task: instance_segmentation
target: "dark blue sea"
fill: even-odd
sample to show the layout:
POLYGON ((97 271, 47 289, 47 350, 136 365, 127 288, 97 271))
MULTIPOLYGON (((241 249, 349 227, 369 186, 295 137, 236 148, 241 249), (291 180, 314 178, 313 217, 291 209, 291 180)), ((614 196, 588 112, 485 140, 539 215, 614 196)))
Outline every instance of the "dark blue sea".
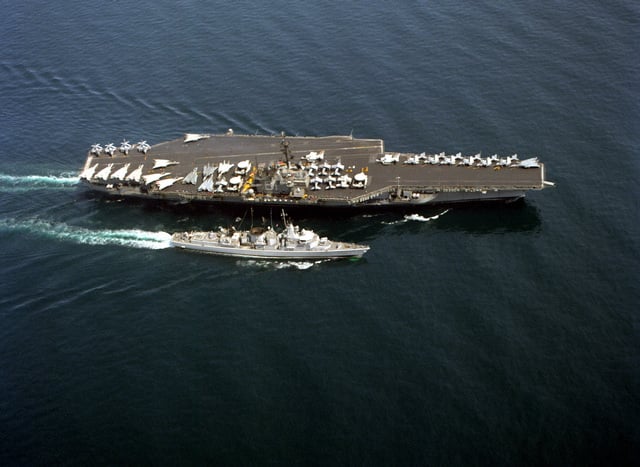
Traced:
POLYGON ((639 465, 640 455, 640 7, 633 1, 467 2, 431 1, 241 1, 0 0, 0 465, 25 465, 639 465), (334 239, 366 243, 372 248, 362 260, 307 263, 243 261, 167 249, 166 232, 214 228, 234 221, 239 212, 104 199, 77 186, 77 176, 92 143, 148 140, 152 145, 190 132, 220 133, 232 128, 239 134, 341 135, 383 139, 389 151, 539 156, 556 188, 529 193, 525 201, 510 205, 441 206, 406 212, 296 212, 295 221, 334 239))

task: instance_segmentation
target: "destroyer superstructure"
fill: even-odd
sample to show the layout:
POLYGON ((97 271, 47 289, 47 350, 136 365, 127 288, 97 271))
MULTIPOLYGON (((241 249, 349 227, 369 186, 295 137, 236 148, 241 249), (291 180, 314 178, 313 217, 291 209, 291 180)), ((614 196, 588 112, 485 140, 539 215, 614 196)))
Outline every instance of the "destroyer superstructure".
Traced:
POLYGON ((387 205, 392 206, 498 200, 513 200, 523 197, 527 190, 539 190, 553 183, 545 181, 544 165, 535 158, 520 159, 517 155, 504 157, 439 153, 435 154, 386 152, 382 140, 335 136, 317 137, 238 135, 230 131, 225 134, 189 134, 171 141, 150 145, 146 141, 133 145, 125 141, 118 147, 113 144, 92 146, 80 175, 81 180, 93 189, 121 197, 137 197, 179 202, 234 203, 257 205, 361 207, 387 205))

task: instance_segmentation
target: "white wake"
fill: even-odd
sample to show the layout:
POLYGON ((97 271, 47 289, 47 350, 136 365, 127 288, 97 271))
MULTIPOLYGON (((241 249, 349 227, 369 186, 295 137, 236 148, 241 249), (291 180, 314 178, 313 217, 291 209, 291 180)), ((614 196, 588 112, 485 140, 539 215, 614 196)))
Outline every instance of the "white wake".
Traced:
POLYGON ((392 225, 405 223, 411 221, 424 222, 428 222, 434 220, 436 220, 448 212, 450 211, 447 209, 442 212, 438 214, 429 217, 425 217, 421 215, 417 214, 405 215, 403 219, 397 221, 389 222, 382 222, 387 225, 392 225))
POLYGON ((79 181, 79 177, 66 173, 61 174, 57 176, 53 175, 12 175, 0 173, 0 191, 7 192, 21 192, 33 190, 50 189, 57 189, 71 187, 77 185, 79 181))
POLYGON ((115 245, 135 248, 154 249, 164 249, 170 247, 171 234, 164 232, 153 232, 134 229, 114 230, 104 229, 94 230, 81 227, 71 226, 65 223, 44 221, 39 219, 26 220, 0 219, 0 231, 27 232, 31 234, 58 240, 90 245, 115 245))

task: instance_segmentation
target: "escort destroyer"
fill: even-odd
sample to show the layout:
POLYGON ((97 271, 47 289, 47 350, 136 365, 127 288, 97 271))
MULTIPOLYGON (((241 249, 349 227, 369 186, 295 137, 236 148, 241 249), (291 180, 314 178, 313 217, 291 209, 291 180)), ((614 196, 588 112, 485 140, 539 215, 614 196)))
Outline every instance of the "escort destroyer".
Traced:
POLYGON ((269 227, 252 227, 248 230, 237 230, 233 228, 220 228, 216 231, 179 232, 172 235, 171 246, 182 249, 220 255, 236 257, 268 259, 307 260, 349 258, 359 258, 369 250, 369 246, 352 243, 334 241, 320 236, 312 230, 301 228, 289 221, 283 211, 282 218, 285 224, 281 232, 269 227))

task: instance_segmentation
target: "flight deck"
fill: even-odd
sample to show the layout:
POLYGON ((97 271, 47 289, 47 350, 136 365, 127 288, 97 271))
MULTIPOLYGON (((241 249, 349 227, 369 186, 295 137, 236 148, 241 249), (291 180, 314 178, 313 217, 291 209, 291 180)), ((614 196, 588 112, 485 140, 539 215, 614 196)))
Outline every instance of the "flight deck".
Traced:
POLYGON ((354 138, 350 136, 325 136, 321 137, 238 135, 229 132, 225 134, 186 134, 181 138, 153 145, 142 142, 134 145, 124 142, 117 149, 114 144, 92 146, 79 177, 91 188, 117 196, 145 198, 184 202, 344 206, 423 204, 519 199, 527 190, 538 190, 552 184, 545 181, 544 165, 535 158, 522 160, 517 156, 492 156, 452 154, 402 153, 385 151, 383 140, 354 138))

